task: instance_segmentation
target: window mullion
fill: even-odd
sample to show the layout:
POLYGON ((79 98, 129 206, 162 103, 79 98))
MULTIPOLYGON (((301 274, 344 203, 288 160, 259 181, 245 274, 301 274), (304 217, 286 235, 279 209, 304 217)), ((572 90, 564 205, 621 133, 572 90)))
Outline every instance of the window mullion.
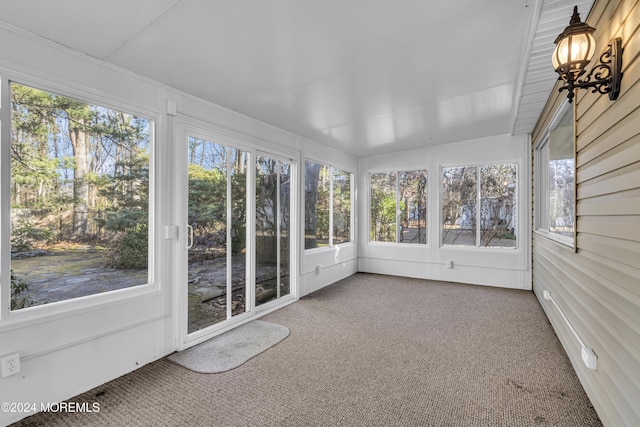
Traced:
POLYGON ((277 240, 276 238, 277 256, 277 275, 276 290, 277 298, 279 299, 281 295, 281 234, 282 233, 281 226, 281 199, 280 176, 280 172, 281 164, 280 160, 276 160, 276 172, 277 170, 276 176, 277 180, 276 185, 276 207, 275 211, 276 217, 276 232, 277 240))
POLYGON ((329 182, 329 228, 328 232, 329 240, 328 238, 329 247, 333 247, 333 233, 334 199, 334 169, 331 165, 329 168, 330 173, 329 182))
POLYGON ((232 202, 232 182, 230 152, 230 148, 225 146, 226 162, 226 228, 226 304, 226 316, 229 320, 232 316, 232 202))
POLYGON ((258 176, 257 165, 258 154, 253 150, 247 154, 246 167, 246 202, 246 229, 250 231, 246 235, 245 241, 247 249, 246 251, 247 255, 245 269, 246 278, 245 282, 246 302, 246 312, 253 312, 256 305, 255 296, 255 282, 257 262, 256 243, 256 217, 257 207, 256 196, 257 192, 256 185, 256 180, 258 176))
POLYGON ((481 230, 482 226, 481 219, 481 202, 482 204, 481 195, 481 167, 477 165, 476 170, 476 190, 477 194, 476 207, 477 205, 476 212, 476 247, 481 247, 481 230))
POLYGON ((349 242, 355 242, 355 226, 354 209, 355 201, 353 197, 355 193, 354 189, 355 183, 354 184, 355 179, 355 175, 349 174, 349 224, 350 229, 349 230, 349 242))
POLYGON ((393 173, 395 173, 396 179, 396 220, 395 218, 396 226, 396 243, 400 243, 400 233, 401 233, 399 221, 400 219, 400 179, 399 172, 397 171, 393 173))
POLYGON ((0 79, 0 123, 2 123, 0 130, 0 141, 4 142, 0 146, 0 182, 2 183, 0 187, 0 194, 2 210, 0 212, 0 253, 8 256, 2 256, 0 263, 0 303, 0 320, 7 317, 10 307, 10 255, 10 237, 10 191, 10 143, 10 115, 10 91, 8 79, 0 79))
POLYGON ((539 182, 540 184, 538 198, 540 203, 539 206, 539 227, 547 231, 549 230, 549 202, 548 198, 549 192, 549 145, 547 141, 543 146, 540 152, 540 167, 539 182))

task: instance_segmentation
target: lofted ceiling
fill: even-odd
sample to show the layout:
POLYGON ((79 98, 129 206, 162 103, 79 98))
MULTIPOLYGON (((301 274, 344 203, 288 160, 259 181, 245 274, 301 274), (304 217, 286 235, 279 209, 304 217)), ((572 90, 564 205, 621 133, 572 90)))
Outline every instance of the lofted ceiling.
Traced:
POLYGON ((98 59, 129 70, 214 103, 358 157, 408 150, 432 145, 509 133, 530 133, 557 77, 549 64, 554 38, 568 23, 574 3, 585 19, 593 1, 541 0, 454 0, 448 1, 386 0, 120 0, 98 1, 76 0, 0 0, 0 21, 98 59))

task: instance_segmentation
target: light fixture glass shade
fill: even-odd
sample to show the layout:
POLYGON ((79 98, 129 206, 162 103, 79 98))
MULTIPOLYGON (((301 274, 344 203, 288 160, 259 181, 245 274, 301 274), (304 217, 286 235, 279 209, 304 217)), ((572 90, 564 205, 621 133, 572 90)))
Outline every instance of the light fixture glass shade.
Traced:
POLYGON ((560 87, 559 91, 567 90, 567 98, 571 104, 577 89, 591 89, 592 93, 608 94, 611 101, 618 98, 621 89, 622 69, 622 39, 618 37, 613 40, 601 54, 597 63, 589 73, 585 75, 587 66, 595 53, 596 46, 593 34, 596 29, 580 21, 577 5, 575 6, 569 24, 555 40, 556 46, 552 56, 553 67, 565 84, 560 87))
POLYGON ((595 53, 596 45, 594 38, 588 31, 583 33, 570 34, 557 41, 556 47, 552 57, 552 62, 555 70, 562 74, 566 73, 581 74, 595 53))
POLYGON ((580 20, 580 16, 577 7, 575 5, 569 25, 564 30, 555 40, 556 47, 553 54, 552 61, 555 71, 559 73, 562 79, 566 81, 574 80, 583 73, 586 67, 595 53, 595 41, 592 35, 595 29, 580 20))

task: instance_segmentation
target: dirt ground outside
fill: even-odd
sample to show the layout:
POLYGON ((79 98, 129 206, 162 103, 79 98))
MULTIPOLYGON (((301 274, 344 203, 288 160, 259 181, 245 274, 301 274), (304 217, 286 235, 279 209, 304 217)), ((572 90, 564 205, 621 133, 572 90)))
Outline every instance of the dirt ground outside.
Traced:
MULTIPOLYGON (((148 283, 148 270, 125 270, 106 267, 104 260, 106 248, 86 245, 69 248, 58 248, 25 252, 12 254, 11 267, 14 274, 29 283, 29 289, 23 296, 28 296, 32 307, 141 285, 148 283)), ((188 282, 189 317, 190 321, 189 330, 194 331, 224 319, 226 315, 226 256, 190 264, 188 282)), ((232 302, 234 315, 245 311, 245 274, 246 270, 245 257, 238 254, 232 261, 232 276, 234 281, 232 302)), ((276 273, 276 267, 261 265, 257 272, 257 291, 263 291, 270 289, 276 273)))
POLYGON ((148 280, 147 270, 122 270, 106 267, 104 262, 105 248, 93 246, 80 246, 73 248, 51 249, 44 251, 32 251, 24 253, 12 254, 11 267, 14 274, 28 282, 30 286, 27 293, 32 301, 32 305, 41 305, 104 292, 145 284, 148 280))

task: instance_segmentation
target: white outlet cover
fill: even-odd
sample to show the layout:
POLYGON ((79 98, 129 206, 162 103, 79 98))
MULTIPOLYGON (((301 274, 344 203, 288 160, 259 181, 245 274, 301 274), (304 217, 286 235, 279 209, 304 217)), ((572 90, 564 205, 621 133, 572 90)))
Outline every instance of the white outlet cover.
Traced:
POLYGON ((4 378, 16 374, 20 372, 20 358, 19 353, 9 354, 1 358, 2 372, 2 377, 4 378))
POLYGON ((169 224, 164 226, 164 237, 166 240, 177 239, 178 235, 178 226, 176 225, 169 224))
POLYGON ((590 348, 586 347, 582 347, 581 351, 581 355, 583 362, 588 369, 595 370, 597 369, 597 356, 594 351, 590 348))

